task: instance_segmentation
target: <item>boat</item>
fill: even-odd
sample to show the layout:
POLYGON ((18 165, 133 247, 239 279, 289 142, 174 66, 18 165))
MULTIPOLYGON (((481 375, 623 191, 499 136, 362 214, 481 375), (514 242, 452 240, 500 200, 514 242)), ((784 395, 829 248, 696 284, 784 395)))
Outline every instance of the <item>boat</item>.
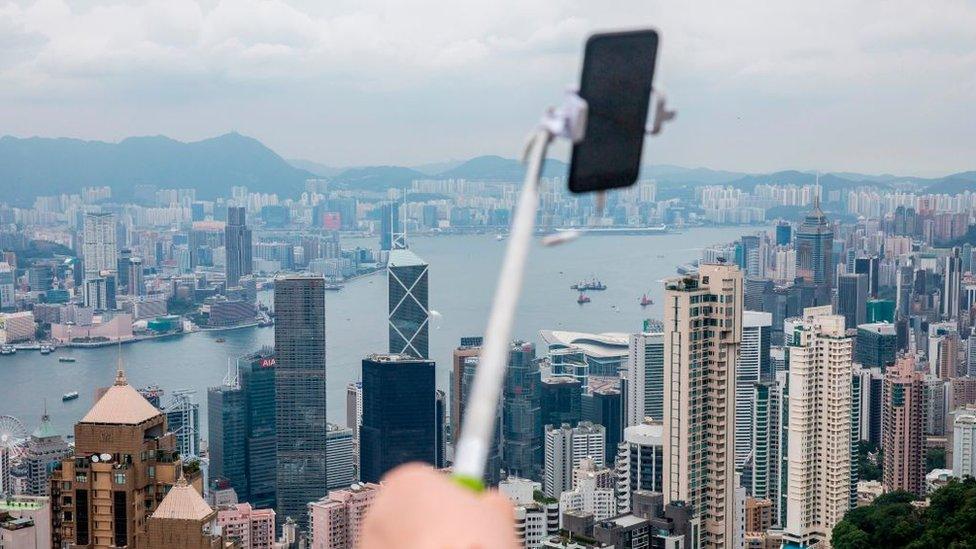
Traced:
POLYGON ((58 358, 59 362, 66 363, 71 363, 76 362, 76 358, 74 357, 66 356, 62 356, 58 358))
POLYGON ((645 307, 653 304, 653 300, 648 297, 646 293, 645 292, 639 302, 642 307, 645 307))
POLYGON ((589 303, 591 300, 586 294, 581 292, 578 297, 577 302, 579 304, 589 303))
POLYGON ((16 353, 16 349, 13 345, 4 345, 0 346, 0 355, 11 355, 16 353))
POLYGON ((504 240, 504 236, 501 234, 496 234, 496 241, 500 241, 504 240))
POLYGON ((331 282, 324 285, 324 289, 327 291, 338 291, 344 289, 344 284, 336 282, 331 282))
POLYGON ((589 281, 581 281, 570 286, 571 290, 586 291, 603 291, 607 289, 607 286, 598 279, 594 277, 589 281))
POLYGON ((70 401, 78 398, 80 394, 76 391, 66 393, 62 395, 62 401, 70 401))
POLYGON ((53 351, 53 347, 46 345, 42 345, 39 350, 42 355, 45 355, 49 354, 53 351))
POLYGON ((220 337, 215 339, 216 343, 223 343, 227 340, 224 339, 226 338, 220 337))

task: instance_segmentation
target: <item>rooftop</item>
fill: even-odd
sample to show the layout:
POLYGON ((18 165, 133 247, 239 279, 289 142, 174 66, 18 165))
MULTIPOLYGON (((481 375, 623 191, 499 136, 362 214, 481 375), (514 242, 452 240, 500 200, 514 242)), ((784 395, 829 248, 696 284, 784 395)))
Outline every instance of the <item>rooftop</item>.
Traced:
POLYGON ((161 414, 159 410, 151 404, 127 382, 124 373, 120 367, 117 374, 115 382, 95 404, 82 419, 80 423, 117 424, 136 425, 142 423, 161 414))
POLYGON ((616 332, 610 332, 597 334, 591 333, 564 331, 541 330, 540 335, 549 347, 576 347, 583 351, 586 355, 599 358, 613 358, 627 355, 629 347, 629 334, 616 332))
POLYGON ((213 513, 213 509, 209 506, 195 488, 188 484, 182 474, 177 482, 167 494, 152 515, 152 518, 188 520, 204 520, 213 513))
POLYGON ((409 249, 396 249, 390 251, 388 262, 389 267, 427 266, 427 263, 409 249))

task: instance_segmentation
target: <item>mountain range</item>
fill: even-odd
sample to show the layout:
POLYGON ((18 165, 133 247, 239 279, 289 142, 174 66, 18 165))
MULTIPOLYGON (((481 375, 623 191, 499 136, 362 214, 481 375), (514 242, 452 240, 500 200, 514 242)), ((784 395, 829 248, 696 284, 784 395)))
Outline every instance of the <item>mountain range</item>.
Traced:
MULTIPOLYGON (((341 188, 381 192, 391 188, 406 188, 413 180, 453 178, 486 181, 521 181, 524 169, 517 160, 491 155, 419 166, 381 166, 333 167, 310 161, 297 159, 286 160, 256 139, 235 132, 194 142, 182 142, 163 136, 131 137, 116 143, 65 138, 19 138, 8 136, 0 138, 0 202, 29 206, 37 196, 79 192, 83 187, 105 185, 113 187, 113 196, 122 199, 132 198, 134 185, 151 184, 161 187, 193 187, 202 200, 229 195, 231 186, 243 185, 256 192, 276 192, 285 196, 295 196, 303 190, 306 178, 324 178, 341 188)), ((749 189, 760 183, 805 184, 819 181, 827 189, 847 189, 859 186, 912 188, 942 193, 976 190, 976 170, 935 178, 905 177, 887 174, 874 175, 846 172, 821 173, 802 171, 784 171, 760 174, 665 165, 645 165, 641 177, 655 179, 663 188, 688 188, 700 185, 720 184, 749 189)), ((548 159, 542 174, 548 177, 565 176, 568 165, 560 160, 548 159)))

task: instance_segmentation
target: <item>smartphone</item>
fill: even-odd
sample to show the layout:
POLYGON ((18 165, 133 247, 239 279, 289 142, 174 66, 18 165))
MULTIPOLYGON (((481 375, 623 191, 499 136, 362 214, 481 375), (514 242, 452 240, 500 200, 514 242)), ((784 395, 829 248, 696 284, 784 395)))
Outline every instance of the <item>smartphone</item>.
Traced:
POLYGON ((658 33, 652 29, 634 31, 596 34, 587 39, 579 94, 589 105, 584 139, 573 146, 569 176, 569 189, 576 194, 632 185, 638 178, 658 45, 658 33))

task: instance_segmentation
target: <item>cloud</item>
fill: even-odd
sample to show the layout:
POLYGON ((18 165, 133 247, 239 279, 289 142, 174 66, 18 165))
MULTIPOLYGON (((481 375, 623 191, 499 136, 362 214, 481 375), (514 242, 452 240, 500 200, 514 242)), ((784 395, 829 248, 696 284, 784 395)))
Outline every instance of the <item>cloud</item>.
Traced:
POLYGON ((196 138, 233 128, 251 133, 289 154, 335 163, 427 161, 502 150, 578 73, 583 39, 594 30, 653 25, 663 32, 658 77, 682 111, 678 124, 654 149, 670 161, 746 169, 824 166, 885 170, 937 171, 963 167, 976 138, 973 99, 976 89, 976 4, 962 0, 932 2, 827 0, 815 3, 619 0, 611 3, 580 0, 488 1, 284 0, 149 0, 133 3, 51 0, 0 0, 0 115, 11 131, 119 138, 138 131, 196 138), (410 140, 419 130, 428 132, 425 141, 410 140))

